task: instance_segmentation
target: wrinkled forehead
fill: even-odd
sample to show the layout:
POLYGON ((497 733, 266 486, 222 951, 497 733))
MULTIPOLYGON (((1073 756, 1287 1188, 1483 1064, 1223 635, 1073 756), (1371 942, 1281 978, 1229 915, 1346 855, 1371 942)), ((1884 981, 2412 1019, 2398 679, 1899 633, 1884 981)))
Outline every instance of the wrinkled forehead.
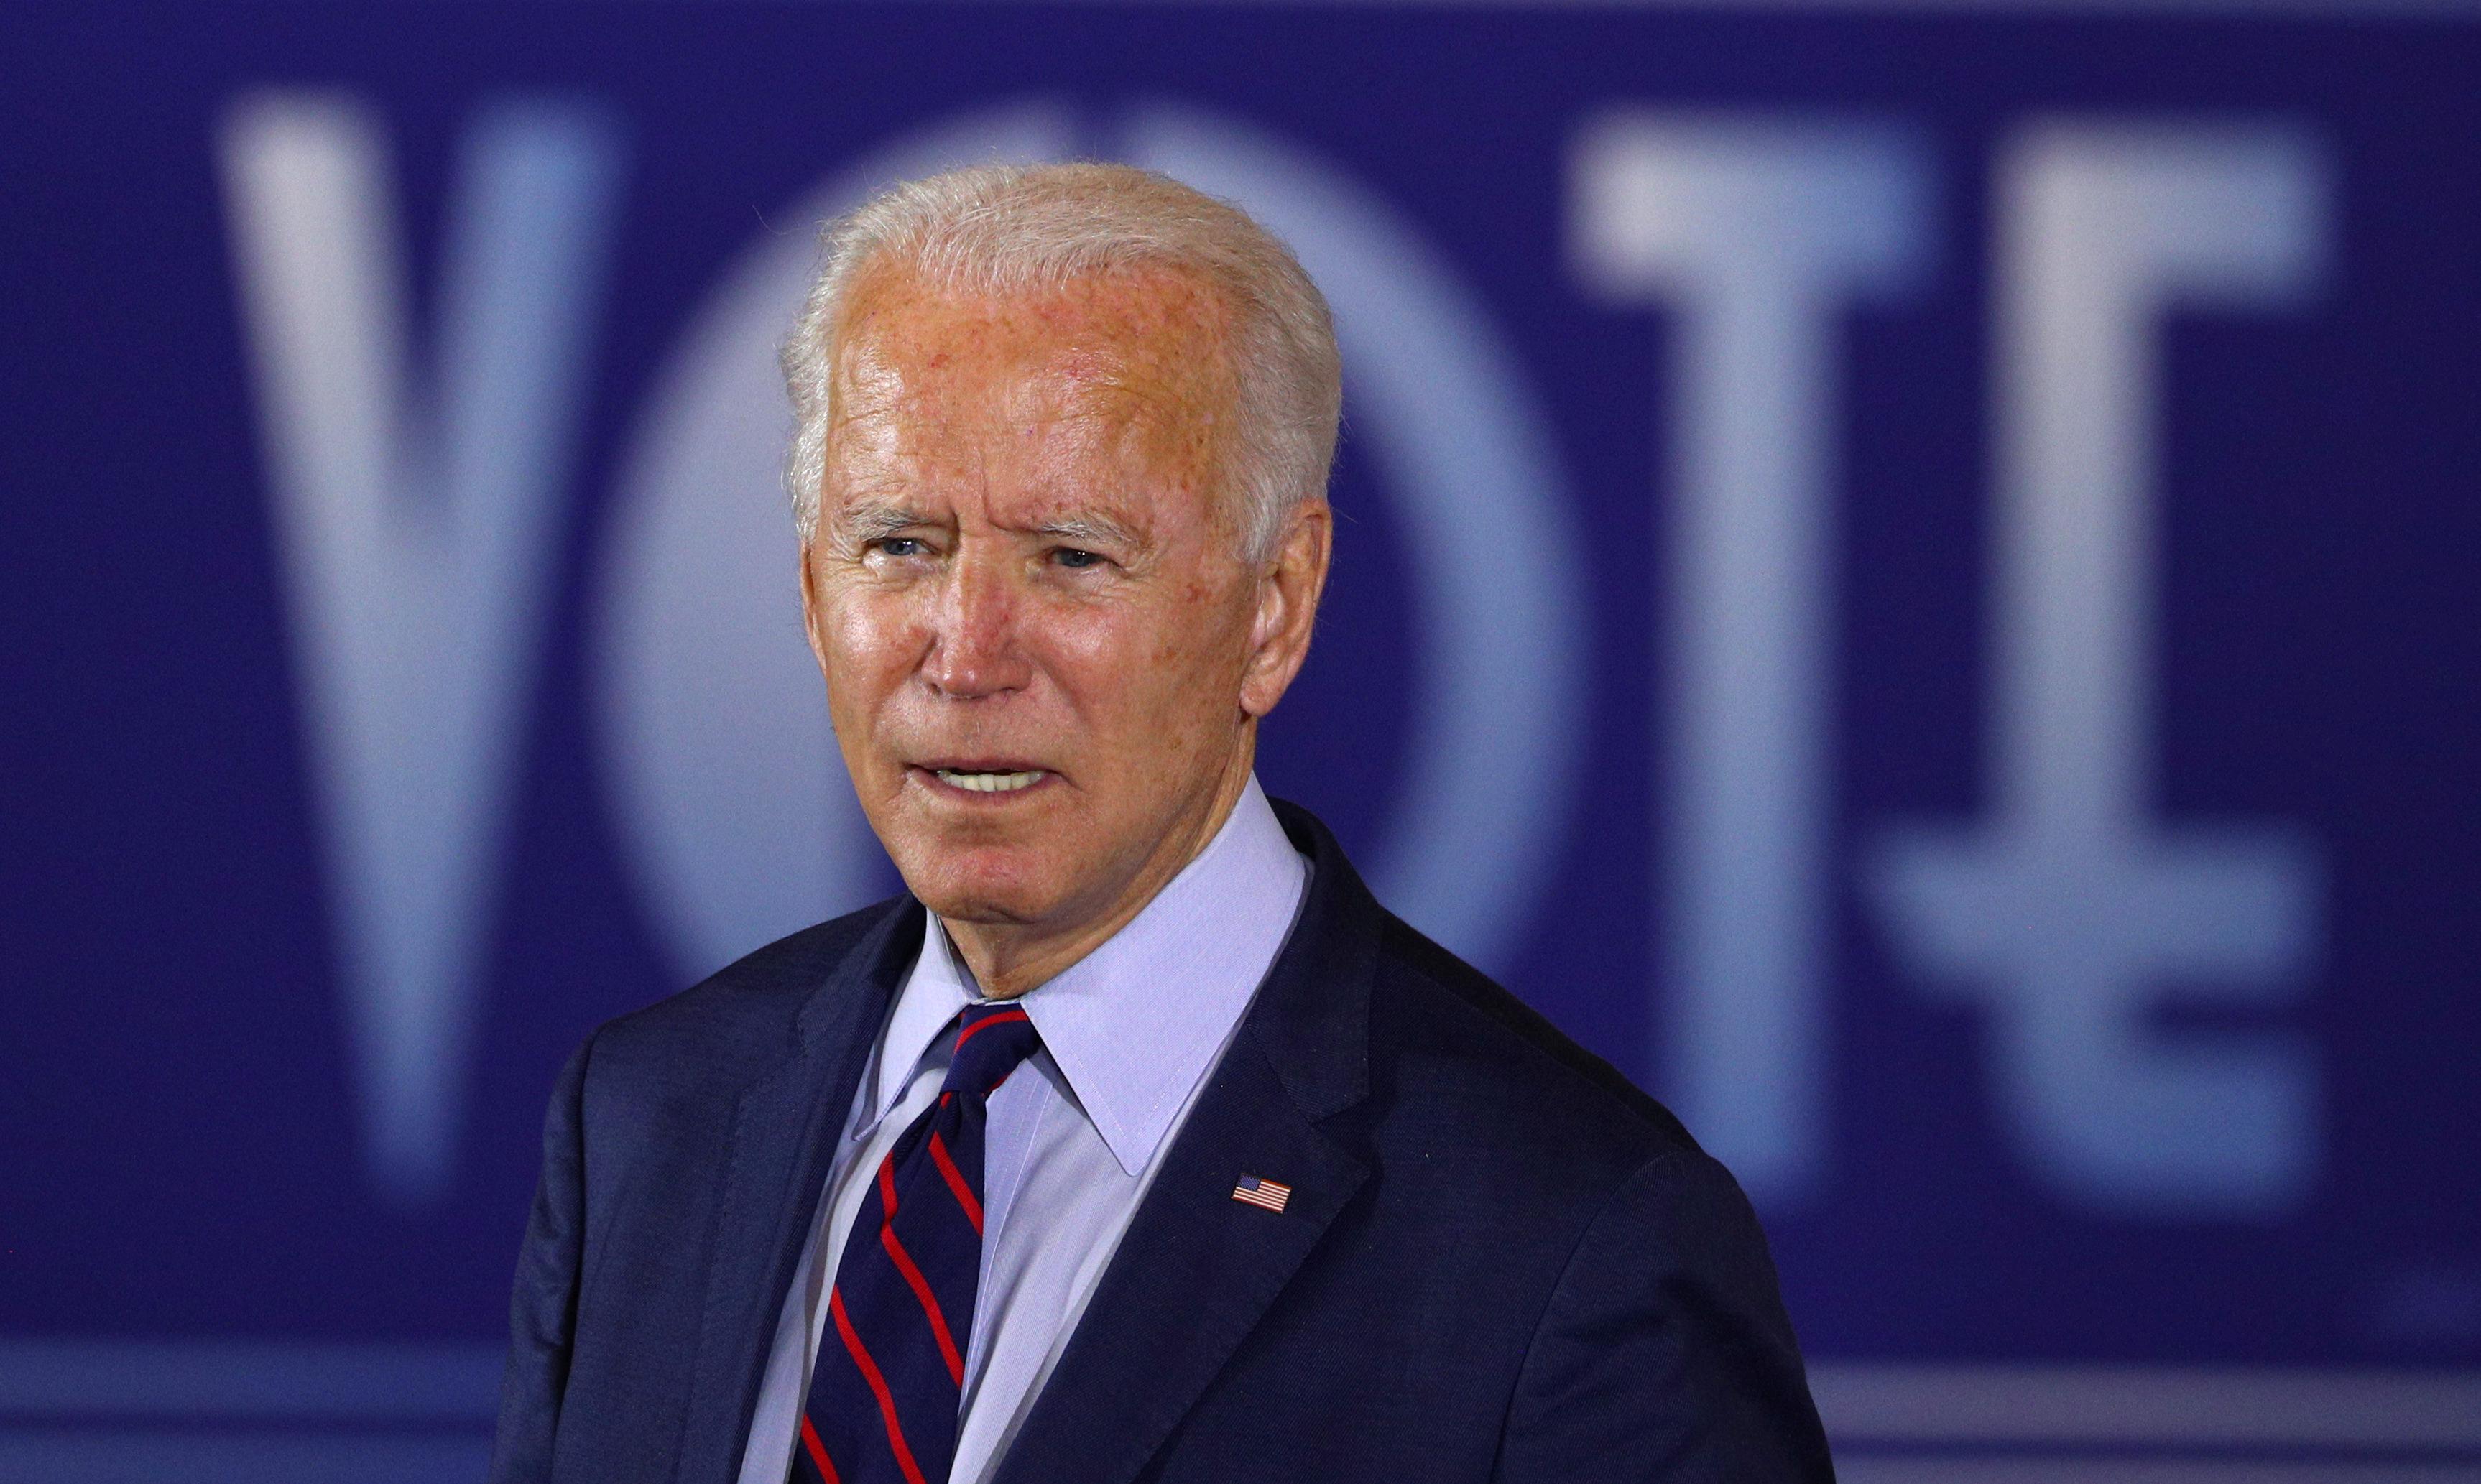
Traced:
POLYGON ((867 271, 848 295, 832 370, 835 439, 875 443, 900 430, 1032 425, 1073 418, 1145 430, 1151 440, 1217 454, 1237 403, 1231 312, 1223 296, 1194 274, 1164 269, 1138 269, 1075 278, 1057 286, 1013 293, 950 289, 928 283, 907 269, 890 266, 867 271))

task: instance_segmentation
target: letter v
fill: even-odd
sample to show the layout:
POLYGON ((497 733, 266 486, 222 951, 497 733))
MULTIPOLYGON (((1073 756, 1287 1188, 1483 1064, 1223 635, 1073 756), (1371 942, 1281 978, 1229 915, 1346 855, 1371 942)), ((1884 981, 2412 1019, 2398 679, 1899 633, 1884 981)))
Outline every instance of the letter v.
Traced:
POLYGON ((278 546, 372 1178, 383 1196, 407 1207, 437 1199, 449 1184, 488 909, 495 897, 521 716, 540 637, 592 307, 618 173, 617 143, 594 116, 537 105, 488 110, 469 128, 449 205, 433 350, 436 384, 420 395, 409 383, 406 299, 383 126, 348 97, 274 93, 245 97, 226 117, 220 143, 235 269, 250 347, 278 546))

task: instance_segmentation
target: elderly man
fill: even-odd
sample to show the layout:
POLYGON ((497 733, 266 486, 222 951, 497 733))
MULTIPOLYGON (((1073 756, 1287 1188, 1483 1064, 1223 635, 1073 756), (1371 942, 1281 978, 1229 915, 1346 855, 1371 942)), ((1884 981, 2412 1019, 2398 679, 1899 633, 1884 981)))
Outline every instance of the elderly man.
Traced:
POLYGON ((496 1480, 884 1481, 1827 1479, 1830 1465, 1760 1232, 1737 1186, 1659 1106, 1375 902, 1317 820, 1265 798, 1251 773, 1256 731, 1303 664, 1330 554, 1326 483, 1341 399, 1327 309, 1290 253, 1240 213, 1154 174, 1085 165, 968 170, 897 188, 832 228, 824 269, 785 354, 799 427, 791 462, 804 611, 847 768, 907 895, 770 945, 685 994, 603 1027, 570 1061, 552 1099, 541 1185, 523 1250, 496 1480))

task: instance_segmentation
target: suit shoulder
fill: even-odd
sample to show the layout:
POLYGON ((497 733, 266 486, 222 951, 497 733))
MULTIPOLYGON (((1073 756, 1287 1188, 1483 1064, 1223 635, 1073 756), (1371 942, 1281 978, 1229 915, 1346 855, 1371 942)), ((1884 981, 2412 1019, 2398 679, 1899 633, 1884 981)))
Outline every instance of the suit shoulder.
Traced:
POLYGON ((1399 1056, 1408 1063, 1399 1076, 1423 1079, 1452 1089, 1460 1101, 1481 1098, 1494 1126, 1536 1155, 1559 1150, 1618 1176, 1668 1155, 1702 1152, 1677 1117, 1606 1061, 1586 1050, 1497 982, 1389 912, 1382 928, 1375 1009, 1387 1014, 1399 1056))
POLYGON ((752 951, 690 988, 606 1023, 593 1036, 594 1061, 599 1070, 615 1061, 718 1061, 779 1048, 810 996, 839 972, 869 936, 907 901, 901 896, 795 932, 752 951))

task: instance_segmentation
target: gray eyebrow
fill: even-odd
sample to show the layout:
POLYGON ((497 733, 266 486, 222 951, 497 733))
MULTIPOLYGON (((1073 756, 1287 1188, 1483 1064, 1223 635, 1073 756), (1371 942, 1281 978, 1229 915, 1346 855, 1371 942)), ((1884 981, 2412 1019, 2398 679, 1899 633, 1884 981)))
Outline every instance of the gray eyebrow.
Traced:
POLYGON ((1037 528, 1037 534, 1075 543, 1133 547, 1140 544, 1135 532, 1121 523, 1097 512, 1059 517, 1037 528))
MULTIPOLYGON (((852 551, 911 529, 937 524, 917 509, 892 501, 863 499, 836 508, 828 517, 827 528, 838 551, 852 551)), ((1034 528, 1035 534, 1079 545, 1135 547, 1142 544, 1134 529, 1101 512, 1082 512, 1058 517, 1034 528)))
POLYGON ((905 506, 881 501, 865 501, 838 508, 830 518, 829 525, 840 549, 853 549, 911 528, 930 524, 920 512, 905 506))

